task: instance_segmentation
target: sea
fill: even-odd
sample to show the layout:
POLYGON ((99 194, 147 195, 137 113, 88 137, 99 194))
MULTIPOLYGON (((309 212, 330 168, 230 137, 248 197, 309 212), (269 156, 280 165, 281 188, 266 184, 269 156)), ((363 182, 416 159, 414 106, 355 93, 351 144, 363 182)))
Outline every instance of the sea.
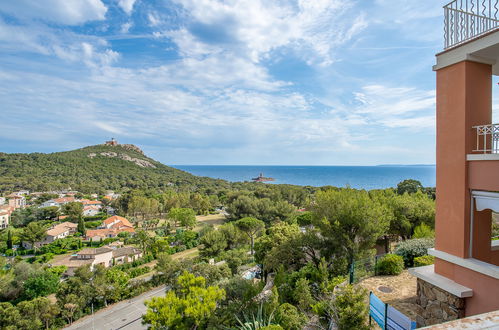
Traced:
POLYGON ((396 187, 398 183, 406 179, 414 179, 420 181, 424 187, 436 187, 436 165, 390 165, 368 166, 273 166, 267 165, 263 166, 253 165, 171 165, 174 167, 188 172, 198 176, 203 176, 235 182, 250 181, 261 173, 266 177, 271 177, 276 180, 267 184, 287 184, 318 187, 327 185, 339 187, 349 187, 369 190, 396 187))

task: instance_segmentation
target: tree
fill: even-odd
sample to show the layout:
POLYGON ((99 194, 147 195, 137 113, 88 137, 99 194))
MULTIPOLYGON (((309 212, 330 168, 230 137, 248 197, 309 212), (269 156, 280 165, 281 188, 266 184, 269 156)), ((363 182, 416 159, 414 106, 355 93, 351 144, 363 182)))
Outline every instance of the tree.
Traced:
POLYGON ((276 319, 281 326, 285 329, 292 330, 301 330, 307 321, 307 317, 300 313, 296 307, 288 303, 284 303, 279 306, 276 312, 276 319))
POLYGON ((174 284, 175 281, 182 270, 182 266, 180 262, 172 259, 171 255, 164 253, 160 253, 157 257, 157 261, 156 268, 163 283, 170 286, 174 284))
POLYGON ((294 299, 298 304, 299 308, 303 311, 305 311, 309 310, 314 302, 315 302, 310 291, 309 282, 306 278, 301 278, 296 282, 296 286, 293 293, 294 297, 294 299))
POLYGON ((165 297, 154 297, 150 300, 146 301, 147 310, 143 317, 143 324, 147 324, 151 330, 170 328, 189 329, 195 329, 204 325, 210 316, 214 313, 218 303, 225 298, 225 291, 216 286, 206 286, 206 280, 202 277, 197 277, 190 273, 184 271, 183 275, 179 276, 175 290, 168 291, 165 297))
POLYGON ((36 213, 37 219, 40 220, 49 220, 56 219, 59 215, 59 208, 56 206, 49 206, 51 207, 46 207, 38 209, 36 213))
POLYGON ((227 243, 227 249, 233 249, 237 246, 241 245, 243 238, 241 237, 241 233, 236 226, 232 223, 227 223, 218 227, 218 231, 220 231, 223 235, 224 236, 227 243))
POLYGON ((52 304, 48 298, 44 297, 40 297, 29 301, 24 301, 18 304, 18 309, 25 319, 29 320, 30 323, 29 328, 35 328, 35 324, 37 325, 36 328, 41 328, 42 324, 46 329, 49 329, 50 325, 55 319, 59 312, 59 308, 54 304, 52 304))
POLYGON ((41 223, 37 222, 30 222, 24 229, 21 235, 21 239, 31 244, 32 248, 36 250, 35 242, 41 241, 45 236, 46 232, 46 229, 41 223))
POLYGON ((200 243, 204 246, 200 250, 200 255, 204 257, 213 257, 217 256, 227 248, 227 241, 223 233, 218 230, 213 231, 209 232, 200 239, 200 243))
POLYGON ((45 296, 56 292, 59 282, 59 277, 55 274, 51 272, 47 271, 41 271, 43 272, 34 275, 30 277, 25 281, 23 285, 24 289, 24 294, 27 299, 31 299, 42 296, 45 296))
POLYGON ((78 219, 77 230, 77 231, 83 235, 85 235, 86 232, 85 223, 82 216, 78 219))
POLYGON ((377 239, 383 235, 387 230, 389 225, 389 219, 387 218, 388 208, 377 201, 370 198, 369 194, 365 191, 361 191, 352 189, 320 191, 316 194, 315 202, 311 205, 314 223, 320 230, 321 234, 324 239, 324 249, 328 252, 329 256, 341 258, 347 258, 349 267, 355 258, 373 248, 377 239))
POLYGON ((186 208, 173 208, 169 211, 168 216, 168 218, 174 221, 174 226, 176 227, 178 222, 182 226, 189 228, 193 228, 196 224, 196 220, 195 213, 192 209, 186 208))
POLYGON ((135 236, 136 239, 139 243, 144 254, 148 253, 147 252, 147 250, 151 243, 152 238, 149 235, 146 231, 142 230, 138 230, 135 236))
POLYGON ((407 192, 408 193, 414 193, 420 190, 423 190, 423 186, 422 186, 421 182, 413 179, 407 179, 397 184, 397 193, 401 195, 407 192))
POLYGON ((78 222, 81 217, 82 219, 83 215, 83 204, 79 202, 70 202, 63 205, 62 209, 64 213, 64 214, 68 216, 68 219, 73 222, 78 222))
POLYGON ((300 228, 296 225, 291 225, 284 222, 280 222, 268 228, 268 234, 260 237, 255 243, 255 257, 258 262, 263 262, 266 255, 274 248, 279 246, 283 244, 287 241, 295 238, 300 235, 300 228))
POLYGON ((326 312, 329 320, 333 320, 339 330, 347 330, 354 329, 365 330, 370 329, 366 321, 368 314, 368 307, 365 302, 367 293, 365 289, 351 285, 345 285, 338 290, 332 300, 326 300, 326 312))
POLYGON ((12 234, 12 230, 8 229, 7 232, 7 239, 6 241, 7 249, 12 249, 13 247, 13 241, 12 234))
POLYGON ((265 227, 265 223, 262 221, 255 218, 247 217, 239 220, 235 223, 238 228, 245 234, 247 235, 250 240, 250 247, 251 255, 255 254, 254 253, 254 241, 257 236, 262 232, 265 227))
POLYGON ((413 238, 433 238, 435 237, 435 233, 433 229, 429 226, 424 223, 421 223, 421 224, 414 228, 414 233, 412 237, 413 238))

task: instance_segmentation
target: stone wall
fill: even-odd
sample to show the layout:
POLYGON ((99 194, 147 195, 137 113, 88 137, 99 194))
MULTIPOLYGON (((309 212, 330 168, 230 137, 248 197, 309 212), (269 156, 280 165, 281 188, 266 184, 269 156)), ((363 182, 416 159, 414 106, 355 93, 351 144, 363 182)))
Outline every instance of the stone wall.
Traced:
POLYGON ((422 308, 422 312, 418 314, 416 320, 418 327, 427 326, 445 322, 465 317, 465 299, 456 296, 429 283, 419 278, 417 280, 417 302, 422 308))

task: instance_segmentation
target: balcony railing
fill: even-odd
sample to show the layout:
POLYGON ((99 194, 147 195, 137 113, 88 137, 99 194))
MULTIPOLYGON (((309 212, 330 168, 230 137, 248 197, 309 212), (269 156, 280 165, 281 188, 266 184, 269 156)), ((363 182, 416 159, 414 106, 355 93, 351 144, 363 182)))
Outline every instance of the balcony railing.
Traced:
POLYGON ((444 24, 444 31, 445 49, 461 44, 469 40, 493 30, 499 28, 499 0, 455 0, 444 6, 445 21, 444 24))
POLYGON ((499 153, 499 124, 491 124, 487 125, 472 126, 476 131, 476 147, 472 152, 489 153, 495 153, 495 154, 499 153))

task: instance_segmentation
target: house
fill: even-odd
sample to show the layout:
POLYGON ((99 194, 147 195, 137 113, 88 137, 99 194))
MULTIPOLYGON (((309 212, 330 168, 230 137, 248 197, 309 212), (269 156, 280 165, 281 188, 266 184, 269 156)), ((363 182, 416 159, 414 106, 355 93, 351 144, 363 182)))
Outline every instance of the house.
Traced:
POLYGON ((76 223, 68 222, 64 222, 62 223, 57 225, 48 230, 47 231, 47 235, 45 239, 46 244, 50 243, 58 239, 67 237, 72 234, 74 234, 77 230, 77 225, 76 223))
POLYGON ((495 2, 483 2, 479 7, 457 6, 459 2, 453 1, 445 6, 445 50, 436 55, 436 64, 433 68, 436 74, 436 191, 435 248, 428 251, 435 257, 434 265, 415 268, 409 271, 417 277, 418 303, 422 306, 417 325, 422 326, 499 310, 499 247, 496 240, 491 242, 492 212, 499 212, 499 124, 492 123, 492 90, 499 88, 492 83, 492 75, 499 75, 499 27, 493 15, 495 2), (495 23, 479 25, 478 21, 495 23))
POLYGON ((112 254, 113 252, 113 263, 117 265, 125 263, 134 261, 142 257, 142 251, 134 247, 120 247, 122 248, 117 248, 113 249, 112 254))
POLYGON ((16 209, 20 208, 24 208, 26 205, 26 201, 25 197, 21 195, 17 195, 16 193, 13 193, 7 196, 8 200, 8 204, 16 209))
POLYGON ((113 216, 103 221, 103 224, 97 229, 91 230, 87 230, 86 235, 86 239, 94 241, 102 239, 116 237, 119 233, 124 232, 135 233, 134 227, 126 218, 118 216, 113 216))
POLYGON ((78 201, 73 197, 61 197, 59 198, 53 199, 46 201, 39 206, 39 208, 50 207, 55 206, 60 207, 68 203, 78 201))
POLYGON ((102 206, 102 202, 97 200, 94 200, 83 199, 79 200, 83 205, 84 206, 95 206, 101 208, 102 206))
POLYGON ((114 216, 110 217, 103 221, 103 223, 100 228, 123 228, 127 227, 129 228, 133 228, 133 226, 126 218, 119 216, 114 216))
POLYGON ((130 262, 142 257, 142 250, 130 246, 122 247, 105 246, 99 248, 85 248, 72 256, 67 256, 52 263, 51 266, 60 266, 62 265, 68 267, 67 274, 70 275, 74 274, 74 270, 82 266, 89 265, 92 270, 97 265, 101 265, 107 268, 114 265, 130 262))
MULTIPOLYGON (((73 234, 77 231, 77 224, 70 222, 65 222, 58 224, 47 230, 44 240, 39 242, 35 242, 35 246, 38 248, 44 245, 50 244, 51 243, 58 239, 64 238, 69 236, 73 234)), ((31 249, 32 245, 28 242, 22 242, 22 246, 27 249, 31 249)))
POLYGON ((11 214, 8 210, 4 209, 0 209, 0 229, 4 229, 8 227, 9 226, 10 218, 10 214, 11 214))
POLYGON ((84 206, 83 211, 83 216, 94 216, 101 212, 101 208, 97 206, 91 205, 87 205, 89 206, 84 206))

